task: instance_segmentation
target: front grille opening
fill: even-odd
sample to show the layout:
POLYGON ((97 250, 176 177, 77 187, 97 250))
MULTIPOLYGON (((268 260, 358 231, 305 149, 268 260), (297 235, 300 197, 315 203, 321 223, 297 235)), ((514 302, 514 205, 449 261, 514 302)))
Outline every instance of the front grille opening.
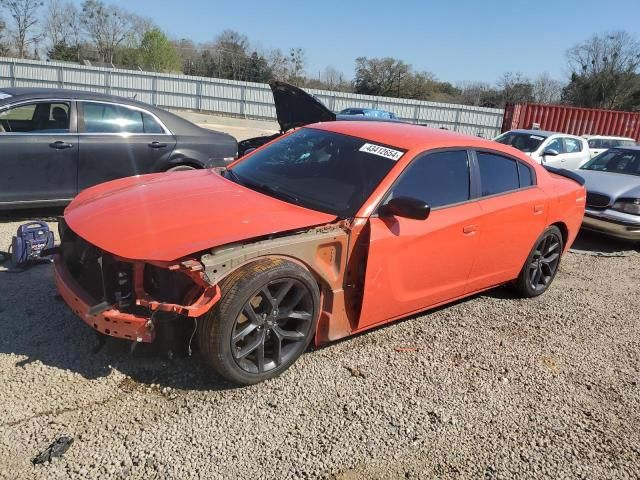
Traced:
POLYGON ((147 294, 155 300, 165 303, 180 304, 186 304, 200 290, 189 276, 181 272, 173 271, 147 264, 144 273, 144 289, 147 294))
POLYGON ((126 309, 135 305, 135 295, 133 285, 133 267, 130 263, 117 261, 111 254, 104 252, 75 234, 69 227, 65 225, 60 229, 61 239, 61 251, 63 259, 70 274, 96 303, 106 301, 111 304, 116 304, 121 309, 126 309))
POLYGON ((594 208, 600 208, 604 209, 604 208, 608 207, 611 201, 610 197, 606 195, 592 192, 587 192, 586 201, 586 206, 594 208))

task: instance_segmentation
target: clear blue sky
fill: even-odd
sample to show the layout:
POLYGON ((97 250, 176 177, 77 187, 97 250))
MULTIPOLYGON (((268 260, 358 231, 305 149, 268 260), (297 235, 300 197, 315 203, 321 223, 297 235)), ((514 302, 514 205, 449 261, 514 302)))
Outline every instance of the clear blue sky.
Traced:
POLYGON ((452 82, 471 80, 493 82, 505 71, 521 72, 532 77, 546 70, 553 78, 564 79, 567 75, 565 50, 595 33, 623 29, 640 37, 640 0, 557 0, 553 1, 453 0, 430 1, 378 0, 319 0, 313 1, 255 0, 114 0, 114 4, 151 18, 173 38, 190 38, 198 42, 211 40, 223 29, 233 29, 245 34, 253 43, 265 49, 299 47, 306 51, 307 75, 315 75, 330 64, 352 79, 354 59, 359 56, 377 57, 390 56, 402 59, 416 68, 434 73, 439 79, 452 82))

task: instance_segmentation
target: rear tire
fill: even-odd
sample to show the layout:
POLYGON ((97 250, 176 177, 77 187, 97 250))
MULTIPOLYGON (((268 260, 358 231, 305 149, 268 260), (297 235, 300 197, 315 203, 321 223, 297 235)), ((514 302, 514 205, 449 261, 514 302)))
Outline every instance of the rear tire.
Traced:
POLYGON ((291 366, 308 347, 315 332, 319 314, 320 294, 317 283, 308 271, 293 263, 282 259, 262 259, 249 264, 232 273, 220 283, 221 298, 212 310, 199 319, 198 340, 200 351, 205 359, 220 375, 237 384, 250 385, 275 377, 291 366))
POLYGON ((555 226, 549 226, 537 240, 528 257, 514 285, 515 290, 523 297, 528 298, 539 296, 547 290, 553 281, 558 270, 564 246, 561 231, 555 226))

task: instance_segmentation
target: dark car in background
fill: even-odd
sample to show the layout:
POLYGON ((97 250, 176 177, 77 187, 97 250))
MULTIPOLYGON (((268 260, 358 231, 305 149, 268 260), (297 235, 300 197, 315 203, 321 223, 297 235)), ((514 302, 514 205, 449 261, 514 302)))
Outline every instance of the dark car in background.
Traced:
POLYGON ((115 96, 69 90, 46 89, 7 88, 0 90, 0 209, 64 205, 85 188, 107 181, 123 177, 159 172, 225 166, 237 157, 237 141, 230 135, 201 128, 169 112, 138 101, 115 96))
POLYGON ((367 108, 351 107, 350 108, 346 108, 340 111, 338 115, 349 115, 365 117, 369 117, 379 119, 389 119, 394 120, 398 117, 392 112, 383 110, 367 108))
POLYGON ((273 135, 254 137, 240 141, 238 147, 239 156, 242 156, 250 151, 259 147, 293 129, 314 123, 336 121, 376 121, 400 123, 409 123, 396 118, 351 114, 335 113, 328 108, 317 98, 301 89, 285 82, 273 80, 268 82, 273 94, 277 120, 280 127, 280 132, 273 135))

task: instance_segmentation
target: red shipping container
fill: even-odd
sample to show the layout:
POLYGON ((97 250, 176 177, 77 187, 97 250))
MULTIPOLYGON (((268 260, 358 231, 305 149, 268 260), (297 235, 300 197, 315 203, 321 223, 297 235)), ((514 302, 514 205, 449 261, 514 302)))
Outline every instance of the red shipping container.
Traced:
POLYGON ((521 104, 507 104, 505 108, 502 126, 502 132, 515 129, 530 129, 535 126, 542 130, 578 135, 605 135, 627 137, 640 141, 640 113, 582 108, 555 105, 525 103, 521 104))

